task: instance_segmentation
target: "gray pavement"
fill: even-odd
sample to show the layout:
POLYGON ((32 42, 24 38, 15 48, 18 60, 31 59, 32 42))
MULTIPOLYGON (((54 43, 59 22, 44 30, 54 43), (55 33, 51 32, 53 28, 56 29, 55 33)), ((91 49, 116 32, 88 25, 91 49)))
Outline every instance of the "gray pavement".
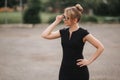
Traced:
MULTIPOLYGON (((12 27, 6 28, 8 27, 2 28, 0 28, 0 80, 58 80, 58 77, 60 65, 62 57, 62 50, 60 42, 60 38, 58 39, 52 40, 48 40, 41 38, 40 33, 49 25, 40 24, 42 25, 36 25, 34 28, 30 27, 29 28, 25 27, 18 27, 17 29, 17 26, 12 28, 12 27)), ((89 67, 90 75, 90 80, 119 80, 120 78, 120 52, 120 36, 119 38, 120 30, 120 24, 84 24, 80 25, 84 28, 85 28, 92 34, 102 42, 105 47, 105 51, 103 53, 95 62, 88 66, 89 67)), ((84 53, 85 58, 89 58, 95 51, 95 48, 88 43, 87 42, 84 49, 84 53)), ((56 28, 57 29, 63 28, 62 25, 61 25, 56 28)))

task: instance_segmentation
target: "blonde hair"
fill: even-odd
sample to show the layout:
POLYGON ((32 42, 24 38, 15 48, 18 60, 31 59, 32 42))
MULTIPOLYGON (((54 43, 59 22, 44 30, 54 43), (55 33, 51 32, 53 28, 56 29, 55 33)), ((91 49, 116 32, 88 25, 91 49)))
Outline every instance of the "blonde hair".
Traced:
POLYGON ((71 19, 77 18, 78 19, 78 23, 82 15, 83 9, 81 5, 80 4, 76 4, 75 6, 65 8, 64 12, 65 12, 68 17, 69 15, 70 20, 71 19))

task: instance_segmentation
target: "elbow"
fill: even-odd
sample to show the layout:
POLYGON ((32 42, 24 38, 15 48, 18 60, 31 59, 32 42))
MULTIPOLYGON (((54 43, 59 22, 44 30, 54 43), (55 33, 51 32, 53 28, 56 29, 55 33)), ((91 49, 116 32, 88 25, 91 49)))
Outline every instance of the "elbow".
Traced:
POLYGON ((103 45, 99 47, 99 48, 101 52, 101 54, 104 50, 105 49, 103 45))
POLYGON ((102 47, 101 50, 102 53, 104 51, 104 47, 102 47))
POLYGON ((46 35, 42 33, 41 36, 41 37, 46 39, 46 35))
POLYGON ((100 45, 96 47, 99 52, 102 53, 104 50, 104 46, 102 45, 100 45))
POLYGON ((42 34, 41 33, 41 37, 45 39, 50 39, 48 35, 42 34))

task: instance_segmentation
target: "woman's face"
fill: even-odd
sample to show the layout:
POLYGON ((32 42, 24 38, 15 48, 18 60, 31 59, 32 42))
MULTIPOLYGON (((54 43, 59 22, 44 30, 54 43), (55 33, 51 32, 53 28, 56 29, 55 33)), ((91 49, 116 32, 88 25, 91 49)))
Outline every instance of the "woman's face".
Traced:
POLYGON ((76 22, 77 24, 77 19, 71 19, 70 16, 68 16, 65 12, 63 15, 63 20, 65 25, 69 27, 73 26, 76 22))
POLYGON ((65 13, 63 15, 63 20, 65 25, 67 26, 71 26, 72 24, 70 17, 65 13))

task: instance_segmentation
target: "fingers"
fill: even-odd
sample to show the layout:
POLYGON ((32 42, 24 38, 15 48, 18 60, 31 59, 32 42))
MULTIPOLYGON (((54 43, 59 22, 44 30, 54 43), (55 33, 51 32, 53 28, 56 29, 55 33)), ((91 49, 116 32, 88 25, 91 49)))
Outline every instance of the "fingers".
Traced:
POLYGON ((64 18, 64 16, 62 15, 57 15, 57 18, 64 18))
POLYGON ((62 20, 64 16, 62 15, 57 15, 56 18, 57 21, 61 21, 62 20))
POLYGON ((81 67, 86 66, 82 64, 82 65, 79 66, 81 67))
POLYGON ((84 59, 77 59, 77 61, 82 61, 84 59))
POLYGON ((83 59, 78 59, 76 64, 81 67, 83 66, 83 61, 82 63, 83 59))
POLYGON ((76 64, 81 67, 85 66, 85 65, 79 62, 79 63, 76 64))
POLYGON ((78 59, 76 65, 80 66, 81 67, 86 66, 88 62, 86 61, 88 60, 82 59, 78 59))

